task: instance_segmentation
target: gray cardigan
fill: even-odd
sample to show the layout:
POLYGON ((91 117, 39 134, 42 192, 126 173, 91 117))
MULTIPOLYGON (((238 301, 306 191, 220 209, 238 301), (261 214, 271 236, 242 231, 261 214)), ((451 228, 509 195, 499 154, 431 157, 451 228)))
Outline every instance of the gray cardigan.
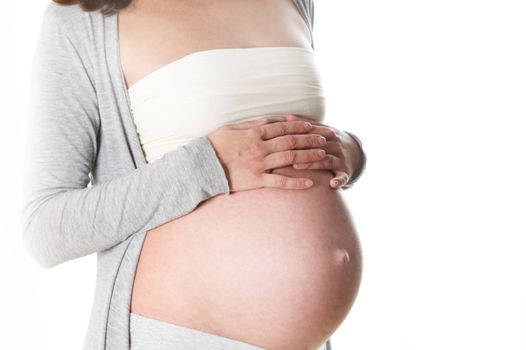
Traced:
MULTIPOLYGON (((127 91, 120 64, 116 15, 104 16, 98 12, 84 12, 79 5, 64 6, 50 1, 43 16, 31 70, 27 140, 24 159, 23 204, 21 215, 23 242, 34 260, 43 268, 50 268, 67 261, 97 252, 97 273, 94 299, 89 324, 83 346, 83 350, 129 350, 129 316, 132 285, 140 251, 147 231, 189 213, 201 202, 218 194, 229 193, 229 182, 213 147, 206 136, 197 138, 169 153, 155 162, 146 163, 130 110, 127 91)), ((314 17, 313 4, 311 0, 293 0, 311 31, 314 17)))

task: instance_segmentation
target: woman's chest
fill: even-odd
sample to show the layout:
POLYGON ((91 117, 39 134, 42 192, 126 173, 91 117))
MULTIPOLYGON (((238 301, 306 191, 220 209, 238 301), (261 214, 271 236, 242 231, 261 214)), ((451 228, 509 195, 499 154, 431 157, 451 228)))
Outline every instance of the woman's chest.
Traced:
POLYGON ((311 40, 309 29, 293 0, 251 0, 247 1, 237 0, 213 1, 153 1, 139 0, 120 12, 118 31, 122 70, 128 87, 155 70, 169 63, 194 52, 226 47, 293 46, 309 48, 311 40))

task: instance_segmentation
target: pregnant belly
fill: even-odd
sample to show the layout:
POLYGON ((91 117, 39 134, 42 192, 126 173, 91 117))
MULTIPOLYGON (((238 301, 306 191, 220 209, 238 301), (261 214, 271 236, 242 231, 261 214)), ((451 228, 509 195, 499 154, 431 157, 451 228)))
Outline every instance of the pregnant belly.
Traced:
POLYGON ((330 188, 328 181, 334 176, 327 170, 298 170, 287 166, 273 171, 295 177, 309 177, 315 181, 310 189, 296 190, 264 188, 216 196, 200 203, 191 213, 149 231, 145 238, 138 264, 132 294, 131 311, 149 317, 256 345, 269 350, 302 349, 317 349, 341 324, 350 310, 359 288, 362 270, 362 259, 359 241, 341 191, 330 188))

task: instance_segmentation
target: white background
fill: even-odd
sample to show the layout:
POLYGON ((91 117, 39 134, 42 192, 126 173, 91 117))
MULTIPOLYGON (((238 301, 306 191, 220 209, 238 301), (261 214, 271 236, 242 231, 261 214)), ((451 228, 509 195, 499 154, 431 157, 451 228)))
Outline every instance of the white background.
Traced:
MULTIPOLYGON (((328 100, 326 124, 358 134, 369 159, 364 175, 346 195, 361 240, 364 256, 364 272, 358 297, 346 320, 332 337, 333 350, 423 349, 458 350, 473 349, 526 350, 526 123, 526 3, 522 1, 493 0, 391 1, 316 1, 314 35, 316 56, 328 100)), ((94 290, 95 254, 45 270, 37 266, 22 248, 18 215, 28 69, 45 1, 5 1, 1 15, 0 39, 6 49, 0 57, 2 116, 0 155, 2 159, 0 213, 2 226, 0 263, 2 280, 0 291, 1 328, 0 349, 80 349, 85 334, 94 290)))

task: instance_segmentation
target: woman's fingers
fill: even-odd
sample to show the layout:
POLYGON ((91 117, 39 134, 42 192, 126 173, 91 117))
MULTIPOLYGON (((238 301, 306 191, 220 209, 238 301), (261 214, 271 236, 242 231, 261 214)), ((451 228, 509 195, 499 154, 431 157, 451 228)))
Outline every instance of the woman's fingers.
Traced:
POLYGON ((337 157, 331 154, 326 154, 323 159, 310 162, 303 162, 295 161, 293 165, 294 169, 333 169, 338 168, 338 162, 341 162, 340 158, 337 157))
POLYGON ((244 122, 225 125, 207 134, 219 160, 225 169, 225 173, 228 179, 230 192, 242 191, 262 187, 275 187, 287 189, 305 189, 313 185, 312 179, 292 177, 284 175, 271 173, 273 169, 291 165, 295 163, 304 163, 313 162, 323 159, 326 155, 326 150, 321 147, 329 143, 326 135, 331 137, 331 130, 322 126, 316 127, 308 121, 286 121, 280 116, 276 119, 271 116, 265 116, 261 118, 244 122), (313 129, 319 131, 319 133, 312 133, 313 129), (306 180, 311 184, 305 184, 306 180))
POLYGON ((278 174, 274 174, 264 173, 261 175, 262 183, 262 187, 273 187, 285 189, 303 189, 311 187, 313 184, 313 180, 306 178, 299 178, 289 177, 284 175, 278 174))
POLYGON ((330 182, 331 187, 336 188, 338 188, 344 185, 350 180, 350 176, 346 172, 336 170, 338 171, 334 171, 334 172, 336 176, 331 179, 330 182))
POLYGON ((325 150, 321 149, 310 149, 308 150, 290 150, 279 152, 272 153, 265 157, 262 162, 262 170, 266 170, 285 166, 289 166, 295 163, 303 163, 317 161, 324 158, 326 155, 325 150))
POLYGON ((329 126, 311 119, 300 116, 294 115, 295 114, 290 114, 286 116, 285 121, 290 121, 288 122, 297 121, 305 121, 309 122, 313 125, 313 129, 311 131, 312 133, 316 133, 324 136, 328 138, 334 137, 338 136, 337 135, 333 128, 329 126))
POLYGON ((333 128, 328 126, 323 126, 313 125, 312 130, 309 132, 321 135, 327 138, 328 140, 333 139, 337 137, 337 135, 333 128))
POLYGON ((262 141, 264 146, 268 153, 283 151, 291 149, 312 148, 317 148, 322 146, 327 143, 326 138, 320 135, 313 134, 299 135, 287 134, 289 135, 279 136, 269 140, 262 141))
POLYGON ((258 127, 258 131, 261 139, 266 140, 274 138, 279 136, 283 136, 288 134, 292 134, 305 133, 311 131, 313 127, 311 123, 302 121, 288 122, 278 121, 280 122, 276 122, 263 125, 258 127))

